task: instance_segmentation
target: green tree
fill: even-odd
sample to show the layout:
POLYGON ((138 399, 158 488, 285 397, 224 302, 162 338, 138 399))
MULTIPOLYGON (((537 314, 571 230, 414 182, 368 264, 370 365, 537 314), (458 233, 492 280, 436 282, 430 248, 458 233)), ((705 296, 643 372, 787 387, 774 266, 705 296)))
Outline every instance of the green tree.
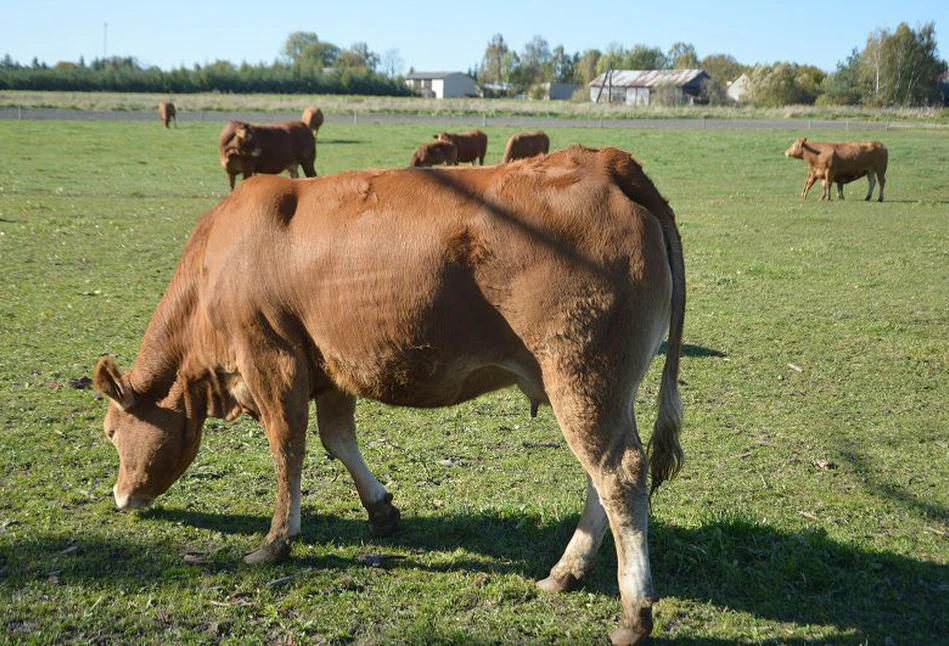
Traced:
POLYGON ((861 56, 859 51, 855 48, 847 59, 838 63, 836 71, 826 76, 821 86, 822 94, 818 101, 822 105, 859 105, 868 94, 869 89, 861 80, 860 76, 861 56))
POLYGON ((586 49, 578 58, 574 66, 574 80, 579 83, 583 84, 587 84, 596 78, 598 74, 598 64, 602 55, 600 51, 596 49, 586 49))
POLYGON ((282 52, 284 57, 299 67, 314 67, 321 68, 334 66, 341 52, 338 46, 331 43, 319 41, 316 33, 298 31, 290 34, 285 42, 282 52))
POLYGON ((546 74, 548 80, 554 82, 572 82, 575 75, 575 67, 578 60, 578 54, 571 55, 567 54, 563 45, 557 45, 551 52, 546 74))
POLYGON ((379 64, 379 56, 370 50, 365 42, 357 42, 348 49, 342 50, 339 54, 336 60, 336 66, 343 69, 366 69, 370 71, 375 71, 379 64))
POLYGON ((489 41, 484 53, 478 75, 478 80, 484 83, 491 83, 500 84, 506 82, 507 78, 507 60, 509 57, 510 51, 502 35, 499 33, 493 35, 489 41))
POLYGON ((623 59, 624 69, 645 70, 660 70, 669 68, 669 60, 660 48, 637 44, 627 52, 623 59))
POLYGON ((750 102, 764 106, 779 106, 801 104, 813 104, 819 95, 824 73, 814 66, 801 66, 794 63, 780 62, 769 65, 760 65, 753 69, 750 75, 749 94, 750 102))
POLYGON ((726 85, 748 71, 747 67, 738 62, 735 58, 730 55, 724 54, 715 54, 704 57, 700 62, 699 67, 707 72, 711 78, 726 85))
POLYGON ((883 105, 929 105, 939 100, 938 76, 946 67, 946 62, 938 58, 934 23, 929 22, 915 30, 901 22, 893 33, 882 32, 878 41, 872 47, 873 51, 879 50, 879 55, 870 55, 873 63, 875 95, 883 105))
POLYGON ((541 35, 536 35, 526 43, 520 56, 517 76, 520 83, 526 86, 545 81, 545 72, 548 68, 551 56, 551 51, 548 43, 541 35))
POLYGON ((699 60, 693 45, 689 43, 677 42, 671 46, 667 56, 668 64, 675 69, 696 69, 700 67, 699 60))

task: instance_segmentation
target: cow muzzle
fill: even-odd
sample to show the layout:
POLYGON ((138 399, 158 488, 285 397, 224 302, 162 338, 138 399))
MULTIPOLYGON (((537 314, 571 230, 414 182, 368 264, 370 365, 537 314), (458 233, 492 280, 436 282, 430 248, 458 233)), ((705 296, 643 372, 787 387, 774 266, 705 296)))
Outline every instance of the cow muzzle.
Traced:
POLYGON ((117 485, 113 487, 113 493, 116 505, 119 510, 123 510, 138 509, 147 507, 153 502, 153 498, 146 496, 124 493, 119 491, 117 485))

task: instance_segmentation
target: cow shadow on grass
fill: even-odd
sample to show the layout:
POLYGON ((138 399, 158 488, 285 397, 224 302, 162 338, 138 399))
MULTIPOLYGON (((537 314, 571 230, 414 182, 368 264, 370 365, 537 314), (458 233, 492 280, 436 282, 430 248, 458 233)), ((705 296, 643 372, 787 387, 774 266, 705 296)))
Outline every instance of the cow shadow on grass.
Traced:
MULTIPOLYGON (((766 525, 742 520, 724 520, 692 528, 654 521, 649 530, 655 593, 800 626, 833 626, 840 630, 833 642, 868 640, 878 644, 889 635, 898 643, 936 643, 949 633, 946 586, 949 581, 949 566, 833 541, 821 528, 793 534, 766 525)), ((564 548, 576 524, 577 515, 550 522, 530 513, 417 516, 407 510, 400 526, 390 538, 370 539, 364 519, 321 515, 306 508, 298 548, 288 563, 270 568, 267 579, 314 569, 352 572, 354 568, 414 569, 432 572, 484 572, 490 574, 512 574, 535 580, 545 576, 564 548), (355 555, 372 555, 373 562, 355 555)), ((171 538, 201 530, 246 538, 246 551, 253 549, 269 527, 270 517, 211 513, 162 507, 139 514, 143 535, 165 538, 113 540, 103 536, 33 539, 24 548, 0 542, 0 591, 44 580, 53 572, 63 581, 134 586, 144 580, 162 582, 170 571, 180 578, 182 568, 197 568, 221 574, 259 571, 244 565, 233 548, 213 554, 207 563, 191 567, 182 562, 183 548, 171 538)), ((618 596, 615 553, 607 536, 596 565, 581 585, 581 592, 618 596)))

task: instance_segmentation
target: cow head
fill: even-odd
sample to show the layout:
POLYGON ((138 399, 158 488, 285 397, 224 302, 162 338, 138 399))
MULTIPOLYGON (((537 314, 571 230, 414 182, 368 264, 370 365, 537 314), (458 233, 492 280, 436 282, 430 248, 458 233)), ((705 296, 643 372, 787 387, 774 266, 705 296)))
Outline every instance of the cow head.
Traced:
POLYGON ((134 391, 127 375, 123 375, 110 357, 103 357, 98 363, 93 374, 93 382, 97 390, 111 401, 103 424, 106 435, 118 451, 120 459, 118 478, 113 490, 116 504, 119 509, 133 509, 147 506, 157 497, 169 489, 192 462, 200 445, 202 425, 206 416, 202 407, 192 405, 192 398, 182 380, 176 380, 163 398, 158 400, 147 394, 139 394, 134 391))
POLYGON ((798 138, 785 152, 785 156, 801 159, 804 153, 806 138, 798 138))

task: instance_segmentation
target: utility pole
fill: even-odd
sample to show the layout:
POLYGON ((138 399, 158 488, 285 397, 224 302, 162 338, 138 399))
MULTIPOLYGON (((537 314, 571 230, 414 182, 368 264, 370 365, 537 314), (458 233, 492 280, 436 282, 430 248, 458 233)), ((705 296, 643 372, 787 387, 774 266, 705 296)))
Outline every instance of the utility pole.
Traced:
POLYGON ((104 22, 103 27, 103 60, 107 58, 107 32, 108 24, 104 22))

